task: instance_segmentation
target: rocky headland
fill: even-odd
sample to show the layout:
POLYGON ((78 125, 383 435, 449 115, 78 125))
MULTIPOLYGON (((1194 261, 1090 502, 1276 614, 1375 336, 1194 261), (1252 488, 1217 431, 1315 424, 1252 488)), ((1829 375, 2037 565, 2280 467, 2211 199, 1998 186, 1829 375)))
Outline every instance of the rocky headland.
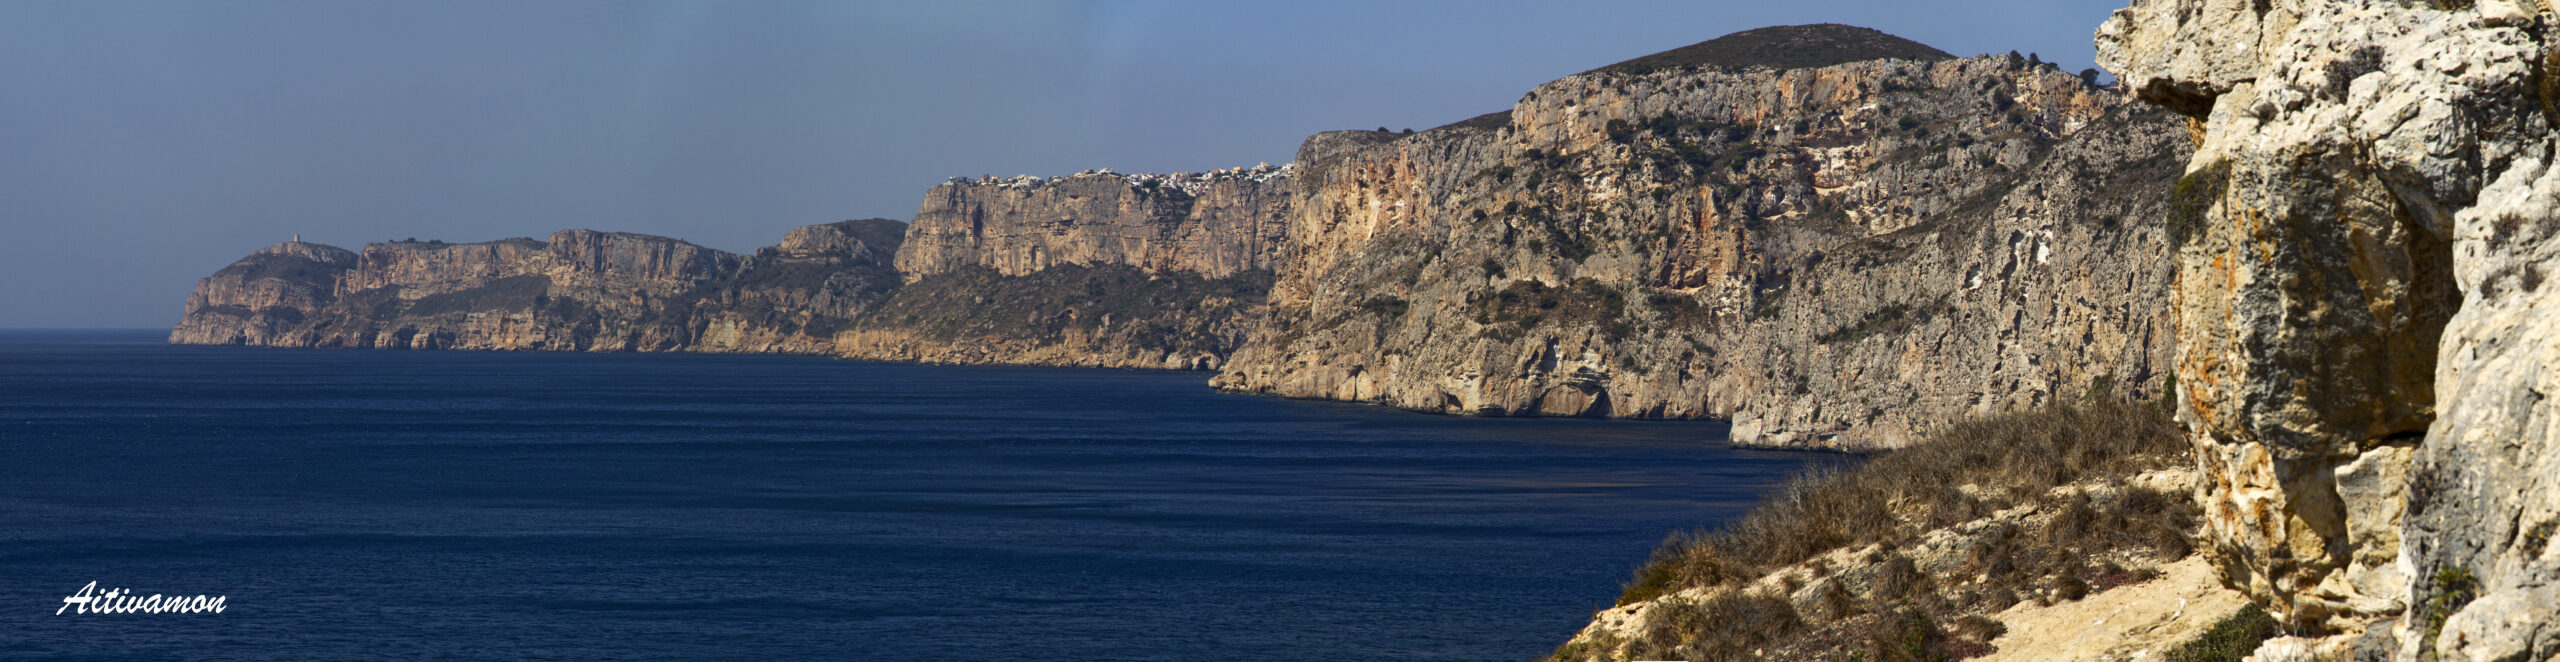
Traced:
MULTIPOLYGON (((392 242, 346 250, 296 241, 261 250, 201 281, 171 342, 315 347, 812 353, 871 359, 1218 370, 1217 388, 1466 414, 1732 419, 1737 443, 1864 450, 1916 447, 1961 470, 2026 466, 1973 451, 2025 437, 2076 449, 2036 423, 2090 401, 2142 400, 2173 448, 2106 472, 2075 466, 2016 487, 1930 476, 1861 501, 1879 525, 1739 566, 1711 554, 1658 558, 1621 606, 1604 612, 1557 656, 1607 660, 1645 653, 1737 658, 1772 649, 1701 636, 1748 626, 1839 636, 1850 623, 1929 641, 1913 655, 2034 657, 2053 634, 2019 629, 2082 620, 2089 595, 2148 614, 2142 643, 2079 641, 2043 660, 2149 655, 2223 617, 2264 619, 2241 644, 2264 660, 2550 660, 2560 651, 2560 404, 2560 288, 2543 289, 2560 265, 2560 63, 2548 2, 2139 0, 2097 30, 2099 59, 2125 82, 2111 87, 2018 55, 1959 58, 1872 30, 1826 25, 1755 30, 1578 74, 1532 89, 1508 110, 1421 132, 1348 131, 1309 137, 1293 164, 1188 174, 956 179, 929 190, 913 223, 857 221, 797 229, 776 246, 740 256, 661 237, 585 231, 471 244, 392 242), (1965 435, 1969 419, 2008 431, 1965 435), (2018 576, 2061 586, 2020 591, 2018 576)), ((1804 650, 1890 650, 1837 639, 1804 650)), ((1740 528, 1766 537, 1776 514, 1740 528)))
POLYGON ((261 250, 201 281, 170 341, 174 343, 307 347, 499 350, 760 352, 943 363, 1005 363, 1208 370, 1221 366, 1252 328, 1270 281, 1271 239, 1287 217, 1289 168, 1264 166, 1205 173, 956 179, 930 190, 914 225, 877 218, 803 227, 751 255, 732 254, 664 237, 582 230, 480 243, 385 242, 354 251, 296 241, 261 250))
MULTIPOLYGON (((2175 381, 2164 406, 2193 469, 2193 549, 2214 586, 2196 586, 2172 562, 2150 581, 2106 588, 2107 570, 2064 570, 2065 594, 1982 614, 1986 584, 1995 609, 2019 551, 2089 553, 2083 541, 1980 535, 2018 517, 2086 521, 2044 503, 1986 514, 1961 508, 1998 484, 1950 477, 1922 486, 1957 492, 1849 509, 1906 529, 1864 549, 1860 536, 1805 541, 1813 550, 1842 549, 1794 566, 1736 569, 1726 561, 1779 522, 1841 516, 1796 505, 1809 496, 1917 474, 1864 472, 1798 487, 1726 532, 1667 544, 1619 608, 1603 612, 1555 657, 1605 660, 1660 653, 1721 660, 1822 649, 1903 658, 2326 660, 2560 660, 2560 485, 2560 411, 2545 395, 2560 387, 2560 295, 2541 288, 2560 256, 2560 176, 2551 164, 2560 151, 2560 52, 2549 39, 2556 17, 2549 2, 2139 0, 2097 29, 2098 55, 2137 99, 2183 115, 2195 149, 2166 198, 2176 273, 2164 312, 2174 317, 2175 381), (1921 588, 1892 594, 1892 616, 1853 616, 1827 607, 1823 583, 1846 583, 1844 594, 1873 605, 1879 586, 1921 588), (2182 605, 2226 605, 2225 594, 2250 604, 2164 620, 2130 609, 2174 596, 2182 605), (1902 556, 1918 559, 1912 581, 1884 582, 1902 556), (1849 638, 1822 638, 1856 617, 1870 621, 1849 638), (2116 606, 2104 614, 2073 606, 2083 601, 2116 606)), ((2106 552, 2110 569, 2183 556, 2179 545, 2156 542, 2140 553, 2106 552)), ((1914 447, 1922 458, 1976 453, 1981 439, 1954 435, 1914 447)), ((2104 476, 2072 489, 2120 490, 2148 479, 2104 476)))
POLYGON ((510 350, 824 352, 827 337, 900 282, 889 262, 903 235, 904 223, 874 219, 800 228, 755 255, 737 255, 663 237, 578 230, 556 232, 545 240, 521 238, 476 243, 392 242, 367 245, 360 252, 296 241, 262 250, 201 281, 171 339, 173 343, 313 347, 510 350))
POLYGON ((794 352, 886 360, 1222 370, 1214 385, 1239 392, 1366 401, 1443 413, 1734 419, 1739 443, 1865 449, 1899 447, 1939 420, 2031 406, 2101 388, 2148 395, 2164 388, 2173 335, 2165 309, 2175 242, 2161 195, 2190 149, 2177 119, 2049 65, 2013 55, 1961 58, 1869 29, 1820 24, 1749 31, 1571 76, 1527 92, 1512 109, 1423 132, 1339 131, 1309 137, 1294 164, 1191 173, 952 179, 926 192, 912 224, 871 221, 806 228, 755 255, 734 255, 664 238, 582 231, 478 244, 385 243, 341 261, 329 247, 295 244, 262 251, 202 282, 173 343, 392 348, 794 352))
POLYGON ((1959 416, 2015 410, 2106 387, 2147 395, 2163 388, 2174 345, 2167 300, 2175 243, 2164 197, 2190 147, 2177 119, 2051 66, 2015 56, 1956 58, 1873 31, 1839 25, 1753 31, 1563 79, 1532 90, 1507 112, 1412 135, 1344 131, 1312 137, 1298 155, 1299 213, 1263 328, 1213 384, 1235 391, 1376 402, 1425 411, 1481 414, 1733 419, 1736 443, 1868 449, 1904 446, 1921 430, 1959 416), (1783 69, 1709 57, 1744 49, 1732 43, 1821 58, 1783 69))

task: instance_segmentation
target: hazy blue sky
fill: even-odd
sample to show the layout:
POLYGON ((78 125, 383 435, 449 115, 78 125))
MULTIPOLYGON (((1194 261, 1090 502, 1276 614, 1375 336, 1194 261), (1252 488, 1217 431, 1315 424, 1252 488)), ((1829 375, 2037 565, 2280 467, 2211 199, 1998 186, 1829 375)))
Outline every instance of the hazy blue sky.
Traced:
POLYGON ((736 252, 771 244, 790 227, 870 216, 909 218, 925 188, 950 175, 1191 170, 1287 161, 1304 135, 1327 129, 1428 127, 1505 108, 1535 84, 1611 62, 1765 25, 1839 22, 1878 28, 1958 54, 2033 51, 2074 71, 2091 65, 2090 33, 2121 0, 1853 0, 1633 2, 610 2, 380 2, 146 2, 0 1, 0 327, 163 327, 174 323, 196 278, 292 235, 345 247, 406 236, 468 242, 580 227, 662 234, 736 252))

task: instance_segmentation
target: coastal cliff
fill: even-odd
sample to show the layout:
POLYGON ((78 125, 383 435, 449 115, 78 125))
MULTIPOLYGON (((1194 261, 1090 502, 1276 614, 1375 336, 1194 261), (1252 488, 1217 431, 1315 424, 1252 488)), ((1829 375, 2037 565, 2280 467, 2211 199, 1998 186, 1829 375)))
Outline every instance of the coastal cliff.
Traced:
POLYGON ((1096 367, 1212 370, 1222 367, 1258 322, 1291 216, 1293 167, 1262 165, 1201 173, 1121 174, 1099 169, 1062 177, 953 179, 928 190, 895 260, 907 283, 853 330, 837 338, 835 353, 849 358, 971 364, 1023 363, 1096 367))
POLYGON ((578 230, 557 232, 544 241, 520 238, 478 243, 394 242, 367 245, 359 253, 297 241, 262 250, 201 281, 170 341, 174 343, 317 347, 510 350, 822 352, 833 333, 899 281, 888 262, 902 236, 903 223, 874 219, 800 228, 779 245, 747 257, 663 237, 578 230))
POLYGON ((2166 309, 2176 235, 2163 196, 2190 147, 2176 119, 2082 78, 2018 55, 1963 58, 1861 27, 1821 25, 1757 29, 1571 76, 1530 90, 1510 110, 1419 133, 1333 132, 1309 137, 1294 164, 1191 173, 953 179, 926 191, 912 225, 864 224, 858 250, 816 251, 801 236, 747 257, 667 239, 572 230, 544 241, 373 244, 346 262, 315 247, 253 257, 205 281, 172 342, 305 346, 815 353, 865 359, 1223 370, 1213 384, 1230 391, 1375 402, 1418 410, 1470 414, 1733 419, 1737 443, 1788 447, 1893 448, 1952 417, 2016 410, 2100 390, 2147 396, 2164 390, 2173 337, 2166 309), (281 277, 257 265, 301 265, 307 276, 281 277))
POLYGON ((1981 461, 2034 442, 2082 409, 2067 405, 2023 426, 1993 418, 1953 424, 1933 439, 1845 474, 1805 480, 1724 530, 1666 542, 1621 599, 1556 652, 1556 659, 1626 659, 1630 656, 1737 659, 1771 651, 1827 650, 1887 657, 2069 660, 2250 659, 2261 661, 2560 660, 2560 408, 2547 397, 2560 383, 2560 298, 2544 282, 2560 265, 2560 130, 2560 52, 2547 35, 2559 16, 2544 2, 2142 0, 2114 14, 2096 33, 2099 58, 2138 99, 2184 115, 2195 148, 2174 185, 2151 192, 2164 199, 2177 272, 2165 312, 2175 318, 2174 400, 2139 406, 2149 424, 2073 431, 2046 455, 2147 437, 2150 457, 2177 446, 2194 512, 2141 525, 2151 537, 2111 535, 2095 546, 2075 533, 2190 507, 2158 496, 2115 514, 2085 514, 2075 491, 2123 496, 2166 487, 2157 474, 2106 474, 2057 491, 2031 480, 1966 475, 2021 460, 1981 461), (2062 573, 2030 604, 1999 588, 2038 555, 2107 567, 2062 573), (1985 513, 1976 500, 2023 486, 2046 501, 1985 513), (2035 536, 2017 537, 2002 520, 2040 517, 2035 536))
MULTIPOLYGON (((2035 578, 2100 592, 2174 574, 2177 620, 2189 598, 2254 602, 2286 633, 2258 648, 2258 660, 2560 658, 2560 404, 2560 288, 2545 287, 2560 266, 2560 86, 2547 2, 2139 0, 2098 30, 2099 59, 2125 81, 2110 88, 2015 55, 1957 58, 1871 30, 1824 25, 1756 30, 1575 75, 1533 89, 1508 110, 1420 133, 1335 132, 1309 137, 1292 165, 1195 174, 953 180, 928 191, 913 225, 868 220, 804 228, 750 256, 659 237, 585 231, 474 244, 396 242, 350 251, 296 241, 261 250, 201 281, 171 342, 276 346, 794 352, 889 360, 1219 369, 1218 388, 1464 414, 1732 418, 1737 443, 1866 450, 1904 447, 1966 419, 2047 408, 1951 446, 2040 434, 2084 401, 2170 400, 2181 468, 2123 467, 2002 497, 2000 485, 1917 471, 1887 499, 1839 499, 1892 510, 1890 537, 1763 561, 1751 577, 1723 565, 1605 612, 1558 657, 1610 660, 1742 617, 1710 609, 1829 611, 1825 587, 1919 610, 1989 594, 1969 578, 2019 564, 2020 531, 2086 537, 2090 507, 2154 517, 2195 498, 2195 520, 2117 517, 2120 557, 2089 564, 2081 547, 2030 548, 2035 578)), ((2007 587, 2012 611, 1972 616, 2041 623, 2091 622, 2083 611, 2032 611, 2007 587)), ((2092 423, 2048 444, 2060 455, 2114 431, 2092 423)), ((1956 639, 1983 646, 2019 645, 1988 627, 1956 639)), ((1937 448, 1956 467, 1983 448, 1937 448)), ((2047 590, 2037 609, 2081 600, 2047 590)), ((2168 414, 2127 404, 2126 420, 2168 414)))
POLYGON ((1510 111, 1411 135, 1342 131, 1311 137, 1298 155, 1300 197, 1267 321, 1214 384, 1233 391, 1374 402, 1446 413, 1732 419, 1737 443, 1869 449, 1902 446, 1923 430, 1963 415, 2013 410, 2106 388, 2147 396, 2163 387, 2174 338, 2166 308, 2174 243, 2162 199, 2189 147, 2175 118, 2024 57, 1955 58, 1878 32, 1838 25, 1756 30, 1555 81, 1529 92, 1510 111), (1738 53, 1829 54, 1793 69, 1718 58, 1738 53))
POLYGON ((1259 319, 1290 202, 1290 168, 1266 166, 1201 173, 1119 175, 1096 171, 1052 180, 1027 177, 952 181, 932 189, 921 206, 918 225, 876 219, 803 227, 751 255, 732 254, 664 237, 582 230, 480 243, 387 242, 352 251, 296 241, 259 251, 201 281, 169 341, 180 344, 493 350, 765 352, 901 361, 1212 370, 1222 366, 1259 319))
POLYGON ((927 191, 896 263, 913 280, 976 265, 1006 276, 1021 276, 1064 265, 1127 265, 1151 272, 1187 272, 1213 278, 1273 268, 1291 216, 1290 166, 1263 166, 1198 173, 1122 175, 1103 170, 1055 178, 1023 177, 950 180, 927 191))

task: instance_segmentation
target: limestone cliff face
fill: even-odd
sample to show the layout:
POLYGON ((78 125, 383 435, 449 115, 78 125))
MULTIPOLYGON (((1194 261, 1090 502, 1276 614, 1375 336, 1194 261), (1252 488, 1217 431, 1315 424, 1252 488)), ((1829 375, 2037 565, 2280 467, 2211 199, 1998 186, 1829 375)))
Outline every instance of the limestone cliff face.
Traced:
POLYGON ((985 267, 972 267, 928 276, 897 290, 835 340, 837 355, 860 359, 959 364, 1031 364, 1094 367, 1205 370, 1219 369, 1259 320, 1272 277, 1268 271, 1249 271, 1212 279, 1190 272, 1150 273, 1129 265, 1064 265, 1020 276, 1007 276, 985 267))
POLYGON ((335 301, 342 280, 358 259, 357 254, 330 246, 294 241, 262 249, 202 280, 186 304, 186 314, 169 336, 173 343, 267 345, 302 325, 308 317, 335 301))
POLYGON ((367 245, 360 253, 298 242, 263 250, 201 282, 171 343, 280 346, 500 350, 775 352, 932 363, 1023 364, 1200 370, 1221 368, 1261 317, 1274 246, 1260 235, 1287 221, 1287 168, 1264 167, 1198 174, 1077 176, 1035 186, 937 187, 926 215, 951 198, 972 199, 978 224, 1017 229, 1051 223, 1039 232, 997 232, 989 240, 904 252, 908 236, 933 236, 933 229, 876 219, 797 228, 752 256, 726 253, 662 237, 571 229, 549 237, 466 244, 404 242, 367 245), (1032 203, 1087 200, 1099 194, 1150 212, 1129 216, 1065 211, 1032 203), (1048 263, 1044 246, 1072 252, 1073 260, 1048 263), (901 274, 894 265, 904 256, 926 271, 901 274))
POLYGON ((545 241, 512 239, 481 243, 402 242, 367 245, 360 253, 296 242, 260 251, 201 283, 171 341, 188 344, 455 349, 825 352, 835 330, 899 281, 888 263, 903 233, 901 223, 875 219, 796 229, 784 243, 750 258, 661 237, 582 230, 561 231, 545 241))
POLYGON ((2550 659, 2560 647, 2560 555, 2548 543, 2560 520, 2560 406, 2549 402, 2560 358, 2560 297, 2543 288, 2543 276, 2560 265, 2554 157, 2551 15, 2546 4, 2508 0, 2469 2, 2145 0, 2115 14, 2097 34, 2101 60, 2147 100, 2192 116, 2202 142, 2179 189, 2197 237, 2179 255, 2179 396, 2203 466, 2209 535, 2225 578, 2306 629, 2368 633, 2361 643, 2340 639, 2286 653, 2343 656, 2351 646, 2408 659, 2550 659))
POLYGON ((2161 388, 2172 346, 2164 296, 2171 274, 2162 200, 2187 152, 2186 135, 2172 117, 2023 58, 1865 60, 1814 68, 1617 67, 1561 79, 1528 92, 1509 112, 1409 136, 1350 131, 1311 137, 1299 154, 1297 214, 1264 327, 1214 384, 1236 391, 1380 402, 1408 408, 1461 413, 1733 418, 1740 443, 1861 448, 1901 446, 1921 430, 1970 413, 2000 411, 2110 387, 2148 394, 2161 388))
POLYGON ((907 230, 904 224, 884 219, 800 227, 789 232, 778 245, 762 249, 744 262, 734 277, 696 288, 680 299, 692 302, 683 316, 694 333, 688 348, 701 351, 744 351, 825 354, 835 350, 835 338, 897 287, 902 280, 891 264, 907 230))
POLYGON ((1290 216, 1290 168, 1265 166, 1200 173, 1122 175, 1100 170, 1057 178, 955 179, 928 190, 896 265, 910 280, 971 267, 985 267, 1005 276, 1021 276, 1062 265, 1127 265, 1153 272, 1183 271, 1213 278, 1272 268, 1290 216))
POLYGON ((1292 215, 1291 167, 1266 165, 1201 173, 1123 175, 1103 170, 1056 178, 953 179, 928 191, 895 261, 907 282, 835 342, 837 355, 862 359, 974 364, 1001 363, 1204 370, 1222 367, 1256 322, 1292 215))

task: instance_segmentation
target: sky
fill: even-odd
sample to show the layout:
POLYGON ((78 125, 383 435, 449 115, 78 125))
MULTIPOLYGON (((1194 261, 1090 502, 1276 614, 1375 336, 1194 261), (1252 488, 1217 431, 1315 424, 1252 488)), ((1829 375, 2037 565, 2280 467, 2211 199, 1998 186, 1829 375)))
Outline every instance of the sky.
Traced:
POLYGON ((910 218, 926 188, 950 176, 1063 174, 1101 166, 1125 172, 1190 171, 1288 161, 1304 136, 1329 129, 1426 128, 1506 108, 1535 85, 1602 65, 1755 27, 1830 22, 1873 27, 1959 55, 2032 52, 2073 72, 2092 65, 2091 32, 2122 0, 1857 0, 1617 2, 1596 1, 934 2, 226 1, 25 0, 0 3, 0 328, 164 328, 174 324, 195 281, 254 250, 294 238, 346 247, 403 238, 479 241, 581 228, 660 234, 739 253, 774 243, 791 227, 858 218, 910 218))

